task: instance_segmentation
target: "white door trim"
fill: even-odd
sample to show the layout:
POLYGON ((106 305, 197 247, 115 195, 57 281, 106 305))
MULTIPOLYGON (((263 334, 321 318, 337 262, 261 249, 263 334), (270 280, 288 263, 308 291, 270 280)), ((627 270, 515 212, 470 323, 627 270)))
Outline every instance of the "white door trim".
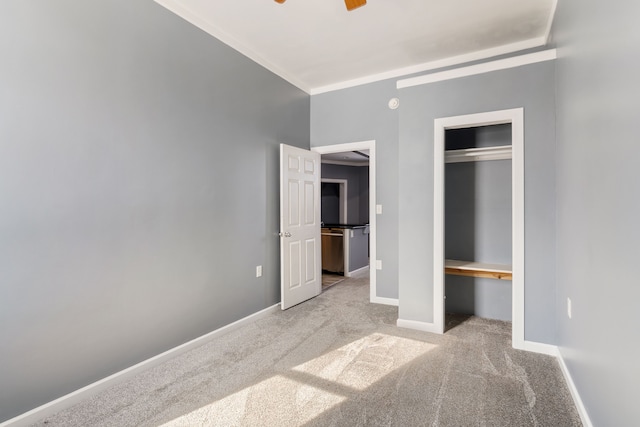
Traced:
POLYGON ((444 330, 444 164, 445 130, 508 123, 512 124, 512 266, 513 270, 512 291, 512 346, 517 349, 525 349, 524 332, 524 308, 525 304, 524 291, 524 115, 523 108, 512 109, 444 118, 435 119, 434 124, 434 268, 434 328, 441 334, 444 330))
POLYGON ((376 159, 375 140, 312 147, 311 150, 321 154, 340 153, 340 152, 351 151, 369 150, 369 213, 370 235, 370 263, 369 267, 370 277, 370 302, 374 303, 387 304, 389 303, 387 298, 377 297, 375 260, 377 259, 376 241, 377 231, 376 225, 377 221, 375 208, 376 204, 376 159))
POLYGON ((339 184, 339 220, 341 224, 347 224, 348 202, 347 204, 348 181, 345 179, 341 179, 321 178, 321 183, 335 183, 339 184))

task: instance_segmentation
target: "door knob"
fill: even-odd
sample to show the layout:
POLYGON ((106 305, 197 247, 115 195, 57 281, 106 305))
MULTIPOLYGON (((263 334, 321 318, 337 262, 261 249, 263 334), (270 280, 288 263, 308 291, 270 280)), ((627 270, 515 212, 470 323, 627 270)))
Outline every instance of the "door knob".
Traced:
POLYGON ((279 235, 281 237, 291 237, 291 233, 289 232, 283 232, 285 233, 280 232, 279 235))

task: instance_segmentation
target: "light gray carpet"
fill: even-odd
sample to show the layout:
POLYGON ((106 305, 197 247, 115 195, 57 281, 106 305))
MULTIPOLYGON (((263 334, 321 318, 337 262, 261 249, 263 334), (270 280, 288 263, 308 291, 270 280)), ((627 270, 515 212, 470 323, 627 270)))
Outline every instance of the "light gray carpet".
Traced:
POLYGON ((368 280, 349 278, 312 300, 239 329, 135 377, 67 410, 46 419, 35 425, 60 426, 491 426, 577 426, 581 424, 556 360, 551 357, 514 350, 510 346, 510 323, 450 315, 447 333, 442 336, 394 327, 398 308, 368 303, 368 280))

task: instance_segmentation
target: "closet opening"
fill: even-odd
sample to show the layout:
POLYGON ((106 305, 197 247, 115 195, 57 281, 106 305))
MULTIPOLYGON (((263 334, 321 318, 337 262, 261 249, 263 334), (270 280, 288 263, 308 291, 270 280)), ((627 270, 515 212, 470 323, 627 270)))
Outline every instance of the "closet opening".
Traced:
POLYGON ((445 204, 444 222, 445 312, 445 330, 456 324, 462 315, 507 321, 512 322, 512 206, 511 123, 445 130, 445 204))
POLYGON ((445 313, 456 313, 512 322, 512 346, 518 349, 524 349, 524 116, 522 108, 435 119, 434 124, 434 267, 433 330, 442 334, 445 330, 445 313))

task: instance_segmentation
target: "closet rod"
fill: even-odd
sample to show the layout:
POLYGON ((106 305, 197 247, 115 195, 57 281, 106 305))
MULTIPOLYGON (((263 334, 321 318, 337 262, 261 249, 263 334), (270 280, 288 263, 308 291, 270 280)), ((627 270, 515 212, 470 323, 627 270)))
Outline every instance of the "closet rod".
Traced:
POLYGON ((502 146, 497 146, 477 148, 473 148, 454 150, 445 150, 445 163, 453 163, 479 161, 512 159, 512 145, 504 145, 502 146))

